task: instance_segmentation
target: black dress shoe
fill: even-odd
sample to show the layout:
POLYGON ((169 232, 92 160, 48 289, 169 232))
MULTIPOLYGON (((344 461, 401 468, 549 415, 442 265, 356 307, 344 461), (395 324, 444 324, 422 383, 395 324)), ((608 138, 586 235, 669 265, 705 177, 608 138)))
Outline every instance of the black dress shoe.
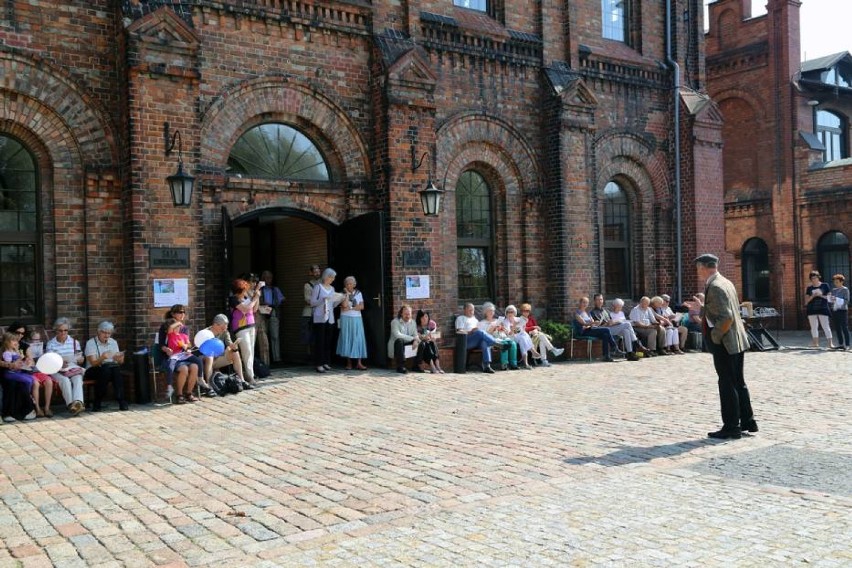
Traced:
POLYGON ((739 430, 730 430, 722 429, 717 431, 708 433, 708 437, 716 439, 739 439, 743 436, 739 430))
POLYGON ((745 432, 746 431, 751 433, 755 433, 759 431, 758 426, 755 420, 751 419, 752 420, 742 421, 741 430, 745 432))
POLYGON ((494 374, 495 372, 493 368, 490 365, 483 368, 483 372, 489 374, 494 374))
POLYGON ((404 367, 398 367, 396 370, 397 373, 403 374, 407 374, 408 372, 406 368, 404 367))
POLYGON ((122 400, 119 404, 119 410, 122 411, 128 411, 131 409, 130 408, 127 402, 123 401, 122 400))

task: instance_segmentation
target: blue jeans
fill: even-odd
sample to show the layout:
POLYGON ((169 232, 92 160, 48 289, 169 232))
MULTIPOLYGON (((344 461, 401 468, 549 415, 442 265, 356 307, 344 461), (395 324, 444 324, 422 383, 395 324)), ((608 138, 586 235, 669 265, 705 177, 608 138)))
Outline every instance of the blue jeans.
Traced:
POLYGON ((467 333, 467 349, 481 349, 482 355, 483 366, 489 366, 491 362, 491 353, 490 348, 496 343, 495 339, 478 329, 477 329, 467 333))

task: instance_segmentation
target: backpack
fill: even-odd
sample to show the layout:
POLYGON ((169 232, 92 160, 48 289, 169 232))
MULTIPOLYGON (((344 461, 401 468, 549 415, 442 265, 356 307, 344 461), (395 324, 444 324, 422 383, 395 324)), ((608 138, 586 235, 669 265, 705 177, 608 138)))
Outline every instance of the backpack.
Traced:
POLYGON ((253 365, 254 374, 256 378, 261 378, 261 379, 269 377, 271 373, 269 367, 265 364, 258 358, 255 358, 253 365))
POLYGON ((219 397, 229 394, 236 394, 241 391, 240 382, 235 374, 227 375, 220 372, 215 372, 210 379, 211 386, 219 397))

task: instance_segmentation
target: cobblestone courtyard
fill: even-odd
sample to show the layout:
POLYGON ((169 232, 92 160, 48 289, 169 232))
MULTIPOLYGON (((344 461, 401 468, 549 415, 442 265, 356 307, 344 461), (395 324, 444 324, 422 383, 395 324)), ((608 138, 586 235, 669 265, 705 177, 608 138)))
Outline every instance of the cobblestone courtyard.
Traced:
POLYGON ((548 369, 496 374, 399 375, 384 370, 320 375, 299 370, 278 371, 258 390, 184 406, 134 406, 131 410, 0 426, 0 566, 724 566, 852 566, 852 353, 791 350, 746 355, 746 372, 761 432, 734 442, 710 441, 705 434, 720 425, 715 379, 709 354, 661 357, 634 363, 559 363, 548 369))

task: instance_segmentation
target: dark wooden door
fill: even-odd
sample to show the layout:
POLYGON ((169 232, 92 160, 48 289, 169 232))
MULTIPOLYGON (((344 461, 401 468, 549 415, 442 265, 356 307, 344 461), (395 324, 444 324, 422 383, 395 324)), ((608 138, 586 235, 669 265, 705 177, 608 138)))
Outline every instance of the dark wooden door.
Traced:
POLYGON ((330 265, 338 274, 334 287, 341 291, 345 277, 352 275, 357 281, 357 288, 361 291, 364 298, 364 309, 362 313, 369 359, 374 365, 385 366, 387 359, 387 331, 389 320, 386 313, 385 294, 384 216, 383 212, 371 212, 349 220, 338 227, 332 240, 330 254, 330 265))

